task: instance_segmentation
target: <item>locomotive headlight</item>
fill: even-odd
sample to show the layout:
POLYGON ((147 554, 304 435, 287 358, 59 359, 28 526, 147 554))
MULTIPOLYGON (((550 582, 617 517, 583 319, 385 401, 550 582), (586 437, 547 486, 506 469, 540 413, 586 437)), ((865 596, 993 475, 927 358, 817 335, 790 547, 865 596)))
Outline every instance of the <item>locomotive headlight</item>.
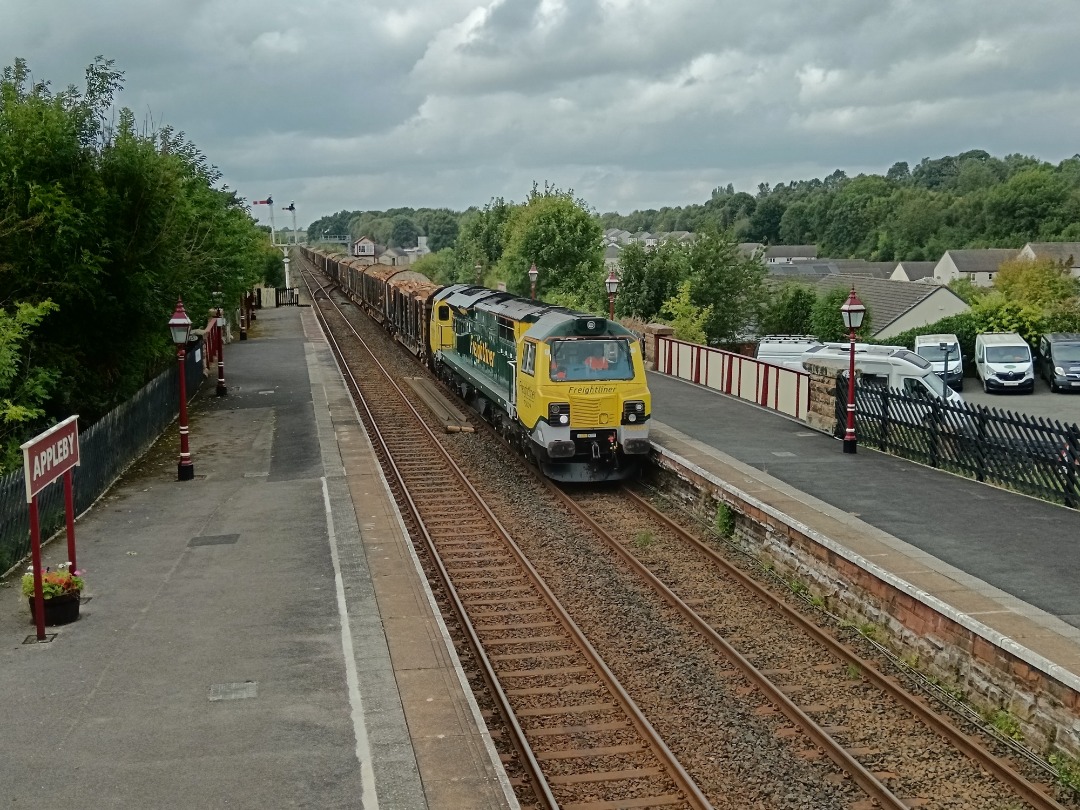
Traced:
POLYGON ((549 420, 552 424, 568 425, 570 420, 570 407, 569 403, 558 403, 554 402, 549 404, 548 412, 549 420))
POLYGON ((628 400, 623 403, 622 416, 622 424, 637 423, 645 418, 645 405, 644 401, 638 400, 628 400))
POLYGON ((559 419, 559 423, 565 425, 569 423, 569 416, 566 414, 560 414, 559 419))

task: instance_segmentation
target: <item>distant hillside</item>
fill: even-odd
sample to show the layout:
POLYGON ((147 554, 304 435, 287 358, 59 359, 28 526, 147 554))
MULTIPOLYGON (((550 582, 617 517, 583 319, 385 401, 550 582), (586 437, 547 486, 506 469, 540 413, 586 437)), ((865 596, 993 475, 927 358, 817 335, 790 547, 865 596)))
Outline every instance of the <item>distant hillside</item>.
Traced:
POLYGON ((1080 154, 1054 165, 1030 156, 1010 155, 1000 160, 979 149, 954 156, 923 160, 912 170, 905 161, 896 163, 885 175, 860 175, 851 179, 840 169, 825 178, 759 186, 756 195, 736 191, 732 185, 715 189, 710 200, 700 204, 601 216, 602 227, 632 231, 700 231, 711 225, 733 232, 737 241, 795 245, 816 244, 821 255, 876 260, 937 260, 945 250, 972 247, 1020 247, 1028 241, 1080 241, 1080 154))

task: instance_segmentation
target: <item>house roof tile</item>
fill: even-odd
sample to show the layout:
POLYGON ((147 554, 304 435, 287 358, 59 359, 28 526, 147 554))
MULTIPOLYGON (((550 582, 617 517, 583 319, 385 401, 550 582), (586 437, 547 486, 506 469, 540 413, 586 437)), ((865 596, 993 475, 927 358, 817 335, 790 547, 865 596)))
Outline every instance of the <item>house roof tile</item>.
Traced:
POLYGON ((872 319, 871 324, 875 334, 879 333, 895 320, 917 306, 928 297, 940 291, 952 296, 956 294, 944 286, 839 274, 826 276, 818 281, 819 288, 830 291, 840 288, 850 288, 854 286, 857 295, 870 310, 872 319))

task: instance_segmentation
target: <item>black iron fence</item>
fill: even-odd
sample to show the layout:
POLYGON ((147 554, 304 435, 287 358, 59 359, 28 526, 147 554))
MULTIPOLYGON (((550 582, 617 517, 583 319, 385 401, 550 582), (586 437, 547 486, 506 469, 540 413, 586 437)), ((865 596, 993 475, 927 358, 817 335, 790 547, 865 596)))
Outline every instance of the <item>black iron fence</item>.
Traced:
MULTIPOLYGON (((896 455, 1073 508, 1080 508, 1080 426, 981 406, 948 404, 895 389, 862 384, 856 386, 857 441, 896 455)), ((843 375, 837 378, 836 398, 837 436, 842 436, 846 422, 847 378, 843 375)))
MULTIPOLYGON (((179 367, 174 365, 145 386, 131 399, 79 433, 80 465, 73 470, 73 492, 76 514, 85 511, 110 487, 129 465, 145 452, 177 415, 179 400, 179 367)), ((0 574, 6 572, 28 553, 30 548, 29 517, 23 469, 0 476, 0 574)), ((54 482, 38 495, 41 538, 46 539, 65 525, 65 509, 62 482, 54 482)), ((185 363, 188 398, 197 392, 203 380, 202 339, 190 344, 185 363)))
POLYGON ((297 306, 299 302, 298 288, 275 288, 276 294, 276 306, 297 306))

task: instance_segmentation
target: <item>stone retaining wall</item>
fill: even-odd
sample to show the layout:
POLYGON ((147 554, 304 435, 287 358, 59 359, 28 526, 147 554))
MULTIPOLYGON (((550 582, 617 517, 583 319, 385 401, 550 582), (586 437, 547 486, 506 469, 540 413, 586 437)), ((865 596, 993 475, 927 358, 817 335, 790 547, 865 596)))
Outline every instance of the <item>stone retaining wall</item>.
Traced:
POLYGON ((771 565, 785 580, 802 582, 810 594, 821 599, 829 611, 859 627, 874 626, 877 640, 889 646, 897 656, 963 698, 987 717, 1002 709, 1018 722, 1024 744, 1043 755, 1056 750, 1080 759, 1080 678, 917 589, 806 526, 798 525, 784 514, 695 466, 687 465, 662 448, 654 448, 652 475, 656 485, 696 510, 711 525, 720 504, 727 504, 735 518, 735 539, 744 549, 771 565))

